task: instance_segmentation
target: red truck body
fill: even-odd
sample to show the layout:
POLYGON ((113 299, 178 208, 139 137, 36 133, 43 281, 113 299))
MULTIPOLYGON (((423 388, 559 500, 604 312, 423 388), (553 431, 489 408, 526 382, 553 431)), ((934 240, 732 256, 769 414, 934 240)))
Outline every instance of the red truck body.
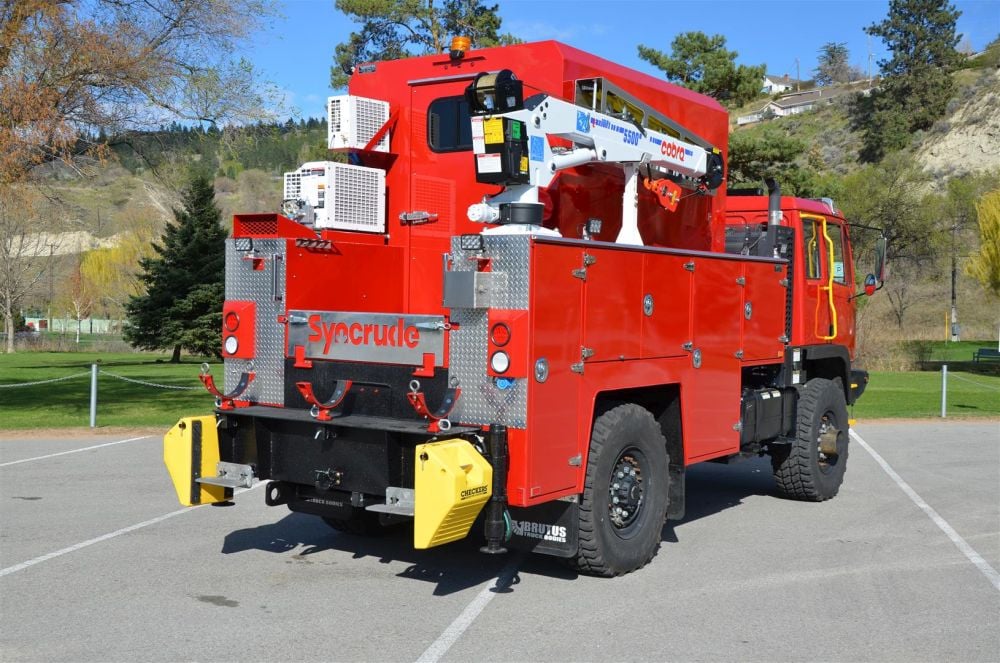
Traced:
MULTIPOLYGON (((621 227, 624 175, 614 164, 593 163, 562 171, 540 194, 544 226, 561 234, 490 235, 466 217, 466 207, 501 191, 497 184, 478 184, 469 147, 462 138, 469 111, 461 106, 467 86, 482 72, 512 70, 523 83, 525 97, 542 94, 580 104, 580 80, 596 80, 659 112, 727 157, 728 114, 716 101, 554 41, 363 65, 351 77, 350 94, 389 102, 389 151, 354 150, 353 163, 385 171, 386 230, 378 233, 312 229, 275 214, 237 215, 227 253, 227 295, 224 336, 236 336, 238 350, 226 353, 226 384, 218 411, 221 460, 251 466, 255 475, 281 486, 268 501, 326 517, 331 523, 355 522, 365 506, 384 499, 390 486, 412 489, 415 444, 444 436, 431 411, 452 397, 449 435, 469 438, 499 470, 487 431, 503 430, 503 484, 492 491, 502 502, 486 519, 514 513, 513 546, 522 534, 526 547, 579 560, 586 543, 575 531, 594 499, 595 427, 606 413, 636 406, 658 423, 670 474, 654 480, 658 462, 641 463, 623 450, 611 471, 633 472, 631 510, 653 503, 653 489, 671 494, 664 514, 683 515, 683 470, 694 463, 771 452, 777 471, 803 424, 795 405, 809 382, 835 394, 818 463, 832 467, 848 428, 840 409, 860 394, 865 376, 851 367, 854 352, 853 267, 846 222, 827 202, 780 197, 781 222, 769 224, 769 196, 727 196, 725 188, 685 194, 672 212, 647 189, 639 188, 638 213, 642 247, 613 243, 621 227), (487 283, 492 299, 485 304, 458 303, 449 281, 487 283), (319 397, 348 385, 343 405, 317 410, 296 383, 308 383, 319 397), (527 536, 524 522, 574 529, 569 538, 527 536), (594 217, 603 220, 598 234, 585 237, 580 230, 594 217), (498 373, 490 359, 502 350, 510 366, 498 373), (426 212, 430 222, 408 223, 400 219, 426 212), (413 380, 429 408, 415 407, 413 380), (568 508, 555 514, 530 509, 546 505, 568 508), (468 237, 482 237, 474 250, 464 246, 468 237)), ((605 576, 641 566, 653 553, 642 552, 631 561, 582 564, 605 576)), ((609 530, 618 536, 636 525, 620 522, 609 530)), ((804 499, 825 499, 833 494, 807 494, 804 499)))

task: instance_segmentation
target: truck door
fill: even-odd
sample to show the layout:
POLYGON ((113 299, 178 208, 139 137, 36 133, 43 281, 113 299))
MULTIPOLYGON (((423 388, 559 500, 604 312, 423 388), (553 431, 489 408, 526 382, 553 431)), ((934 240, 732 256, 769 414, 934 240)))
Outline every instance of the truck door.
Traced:
POLYGON ((806 287, 805 305, 802 312, 806 342, 834 343, 853 346, 854 319, 849 302, 853 292, 853 272, 845 239, 845 229, 840 221, 827 216, 802 213, 802 234, 803 270, 806 287))
POLYGON ((833 307, 836 318, 836 337, 829 340, 833 343, 850 347, 853 355, 854 339, 854 307, 849 304, 854 292, 854 281, 853 266, 846 226, 838 219, 828 219, 827 233, 832 244, 832 270, 833 307))

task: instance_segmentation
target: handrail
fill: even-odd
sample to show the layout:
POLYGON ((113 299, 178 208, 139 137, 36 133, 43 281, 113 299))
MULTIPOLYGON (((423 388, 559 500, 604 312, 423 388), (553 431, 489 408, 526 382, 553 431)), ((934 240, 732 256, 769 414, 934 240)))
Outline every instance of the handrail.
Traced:
POLYGON ((820 222, 822 234, 827 246, 827 268, 828 276, 825 285, 817 285, 817 300, 814 332, 817 338, 824 340, 834 340, 838 334, 838 321, 833 292, 834 273, 833 269, 834 257, 834 249, 832 240, 828 233, 827 219, 823 216, 801 213, 799 217, 820 222), (819 323, 820 293, 825 290, 830 319, 831 334, 820 333, 819 323))

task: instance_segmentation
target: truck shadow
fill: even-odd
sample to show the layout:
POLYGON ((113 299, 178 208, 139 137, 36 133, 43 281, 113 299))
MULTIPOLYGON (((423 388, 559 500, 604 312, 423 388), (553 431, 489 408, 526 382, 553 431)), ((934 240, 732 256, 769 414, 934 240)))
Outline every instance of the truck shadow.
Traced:
POLYGON ((402 578, 436 584, 433 595, 444 596, 470 588, 495 579, 494 592, 505 593, 512 591, 512 587, 520 582, 519 573, 504 573, 514 554, 491 556, 480 554, 481 537, 472 535, 467 539, 449 544, 441 549, 417 550, 412 548, 412 528, 404 525, 390 528, 378 536, 357 536, 333 530, 317 517, 296 513, 290 513, 277 522, 231 532, 226 535, 221 552, 226 555, 255 550, 287 555, 289 563, 329 565, 334 566, 341 562, 335 553, 346 553, 353 561, 373 557, 380 565, 404 561, 408 566, 395 575, 402 578))
MULTIPOLYGON (((576 579, 580 575, 555 558, 529 554, 512 564, 516 551, 506 555, 490 556, 479 553, 481 526, 477 523, 467 539, 429 550, 412 549, 412 529, 408 526, 397 526, 376 537, 355 536, 333 530, 317 517, 296 513, 289 513, 276 522, 230 532, 225 537, 221 553, 232 554, 254 550, 286 555, 288 563, 337 566, 336 553, 346 553, 354 561, 373 557, 380 565, 403 561, 407 566, 396 577, 436 584, 432 595, 445 596, 497 579, 492 591, 509 594, 526 574, 567 580, 576 579)), ((756 459, 733 466, 701 464, 690 469, 687 479, 686 514, 684 520, 668 522, 663 530, 663 541, 677 542, 676 527, 739 505, 747 496, 774 494, 770 466, 767 459, 756 459)))
POLYGON ((675 528, 702 518, 709 517, 728 509, 742 504, 745 498, 756 495, 767 495, 777 497, 769 458, 764 457, 751 459, 731 465, 720 464, 708 462, 695 465, 688 469, 686 480, 686 506, 684 519, 676 521, 668 521, 664 529, 663 541, 676 542, 675 528))

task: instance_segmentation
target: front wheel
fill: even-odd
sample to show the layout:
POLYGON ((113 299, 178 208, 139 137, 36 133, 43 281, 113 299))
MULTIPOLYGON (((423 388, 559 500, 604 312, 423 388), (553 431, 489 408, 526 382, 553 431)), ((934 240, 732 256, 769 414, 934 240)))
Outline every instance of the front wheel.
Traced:
POLYGON ((637 405, 624 403, 595 419, 588 460, 584 490, 579 511, 579 548, 571 563, 580 572, 607 577, 620 575, 643 567, 654 557, 659 547, 668 504, 668 459, 665 439, 658 424, 650 412, 637 405))
POLYGON ((776 446, 772 452, 772 465, 778 490, 785 497, 808 501, 822 501, 832 498, 838 493, 845 473, 848 454, 849 422, 843 390, 837 383, 827 379, 815 378, 807 382, 798 393, 796 438, 788 446, 776 446))

